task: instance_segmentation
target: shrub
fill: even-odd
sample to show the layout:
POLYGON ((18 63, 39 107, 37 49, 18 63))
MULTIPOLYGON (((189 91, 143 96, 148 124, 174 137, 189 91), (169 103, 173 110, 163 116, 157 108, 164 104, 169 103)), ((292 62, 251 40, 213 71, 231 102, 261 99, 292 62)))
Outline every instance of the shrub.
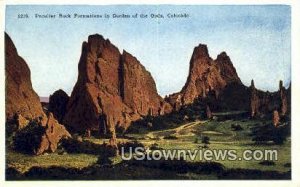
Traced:
POLYGON ((244 129, 238 124, 232 124, 231 127, 232 130, 235 131, 240 131, 244 129))
POLYGON ((39 122, 31 121, 27 126, 20 130, 16 132, 15 136, 13 138, 13 148, 18 151, 27 154, 34 154, 38 148, 38 147, 40 144, 42 135, 45 133, 45 128, 38 123, 39 122))
POLYGON ((277 127, 270 123, 271 124, 261 125, 257 124, 253 129, 252 127, 252 131, 250 135, 251 136, 253 136, 252 140, 256 142, 258 144, 264 143, 270 141, 274 142, 274 144, 279 144, 277 145, 283 144, 287 137, 290 136, 290 123, 286 123, 285 125, 277 127))
POLYGON ((174 140, 179 138, 174 135, 167 135, 169 136, 165 136, 164 139, 174 140))
POLYGON ((209 143, 210 139, 208 136, 204 136, 202 139, 202 143, 206 144, 210 144, 210 141, 209 143))
POLYGON ((198 144, 196 143, 198 143, 198 138, 195 138, 194 143, 198 144))

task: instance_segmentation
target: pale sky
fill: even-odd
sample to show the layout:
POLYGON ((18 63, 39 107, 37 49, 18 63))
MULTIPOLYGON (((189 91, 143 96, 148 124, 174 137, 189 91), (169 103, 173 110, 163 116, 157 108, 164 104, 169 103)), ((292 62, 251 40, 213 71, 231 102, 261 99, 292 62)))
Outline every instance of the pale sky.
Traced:
POLYGON ((228 6, 181 6, 163 5, 159 6, 147 5, 138 5, 85 6, 81 5, 73 6, 19 6, 6 6, 6 31, 11 37, 15 44, 19 54, 24 58, 31 70, 31 77, 34 89, 41 96, 48 96, 58 89, 62 89, 70 94, 77 79, 78 71, 77 67, 81 53, 81 43, 86 41, 89 35, 97 33, 101 34, 119 48, 120 52, 124 49, 133 55, 150 71, 156 82, 157 89, 162 96, 180 91, 187 78, 190 60, 194 47, 200 43, 207 44, 210 55, 214 60, 223 50, 229 55, 243 83, 248 86, 253 78, 258 89, 273 91, 278 90, 279 80, 283 80, 285 87, 290 83, 291 75, 291 39, 290 32, 291 28, 290 7, 282 5, 228 6), (97 18, 75 19, 38 19, 34 18, 35 14, 60 14, 58 13, 97 14, 146 14, 159 13, 165 15, 169 13, 189 13, 189 18, 165 19, 133 19, 105 19, 97 18), (17 19, 19 13, 27 13, 29 18, 17 19))

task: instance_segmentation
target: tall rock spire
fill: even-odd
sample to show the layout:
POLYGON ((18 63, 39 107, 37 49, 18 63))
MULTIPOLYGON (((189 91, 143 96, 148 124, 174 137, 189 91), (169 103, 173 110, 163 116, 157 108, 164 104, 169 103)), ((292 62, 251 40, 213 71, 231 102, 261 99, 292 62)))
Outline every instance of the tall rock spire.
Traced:
POLYGON ((104 133, 113 131, 116 126, 127 128, 131 122, 149 114, 154 115, 158 115, 164 102, 157 92, 155 82, 151 75, 137 59, 125 51, 121 54, 118 49, 108 39, 104 39, 102 35, 96 34, 88 37, 88 42, 83 42, 82 49, 82 53, 79 62, 78 69, 79 73, 77 82, 75 85, 68 103, 66 116, 64 118, 64 123, 71 129, 75 131, 98 130, 104 133))

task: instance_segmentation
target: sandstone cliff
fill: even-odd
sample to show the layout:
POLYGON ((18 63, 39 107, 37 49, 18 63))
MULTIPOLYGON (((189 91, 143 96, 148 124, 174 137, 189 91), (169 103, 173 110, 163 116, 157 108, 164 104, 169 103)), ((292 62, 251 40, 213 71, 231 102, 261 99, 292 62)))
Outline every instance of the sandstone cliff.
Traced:
POLYGON ((16 131, 16 135, 13 137, 14 141, 13 141, 15 149, 19 151, 24 151, 27 153, 38 155, 48 151, 54 152, 57 148, 58 142, 62 139, 71 137, 71 136, 64 126, 58 123, 50 112, 48 116, 44 113, 38 96, 32 87, 29 67, 26 63, 18 54, 15 46, 9 36, 5 32, 5 72, 6 80, 5 84, 6 88, 6 96, 5 100, 6 114, 6 129, 10 136, 12 131, 16 131))
POLYGON ((157 94, 156 85, 151 75, 141 64, 137 59, 125 51, 121 54, 118 49, 108 39, 104 39, 101 35, 96 34, 88 37, 88 41, 83 43, 82 48, 82 52, 79 63, 78 68, 79 73, 77 82, 74 87, 67 108, 67 112, 64 118, 64 122, 71 130, 83 132, 81 131, 99 130, 102 134, 112 130, 116 127, 127 128, 132 121, 139 119, 143 116, 148 115, 157 115, 164 109, 166 104, 161 97, 157 94))
POLYGON ((290 93, 287 89, 283 87, 282 82, 281 80, 279 83, 279 90, 275 92, 269 93, 271 92, 266 92, 259 90, 255 88, 254 81, 252 80, 250 89, 251 91, 251 96, 250 100, 251 106, 251 116, 253 117, 258 116, 262 116, 266 114, 271 113, 274 111, 280 111, 280 113, 278 112, 281 116, 284 116, 290 112, 289 108, 290 108, 289 102, 291 97, 290 93))
POLYGON ((181 106, 190 104, 194 102, 194 100, 200 97, 203 98, 207 97, 209 93, 214 93, 216 97, 219 97, 221 91, 228 85, 233 83, 242 84, 233 65, 230 59, 224 51, 214 61, 209 55, 208 50, 206 45, 200 44, 196 47, 195 47, 190 61, 190 65, 189 74, 186 82, 184 86, 180 92, 173 94, 165 99, 172 104, 174 108, 178 110, 181 106))
POLYGON ((125 51, 124 51, 121 57, 121 95, 124 102, 129 107, 134 110, 134 112, 144 116, 148 115, 156 115, 159 113, 159 109, 161 104, 162 98, 158 95, 155 82, 151 75, 139 61, 134 57, 125 51))
POLYGON ((274 110, 280 111, 280 115, 283 116, 290 112, 289 110, 290 104, 290 88, 287 89, 282 86, 282 80, 279 84, 279 90, 276 92, 265 92, 257 89, 256 90, 253 79, 250 87, 245 86, 241 81, 228 55, 224 51, 218 55, 216 60, 213 60, 209 55, 208 50, 206 45, 201 44, 195 48, 190 61, 190 67, 187 80, 184 86, 180 92, 171 95, 165 98, 166 101, 170 103, 175 110, 178 110, 185 106, 192 104, 197 100, 203 103, 209 103, 209 107, 212 112, 221 111, 230 111, 234 110, 245 111, 250 111, 250 116, 262 116, 268 114, 272 114, 274 110))
POLYGON ((19 114, 28 119, 33 119, 44 115, 40 101, 38 96, 32 87, 30 70, 23 58, 19 56, 16 48, 10 37, 5 33, 5 74, 6 78, 5 87, 5 92, 6 96, 5 101, 5 110, 7 119, 12 119, 15 114, 19 114))

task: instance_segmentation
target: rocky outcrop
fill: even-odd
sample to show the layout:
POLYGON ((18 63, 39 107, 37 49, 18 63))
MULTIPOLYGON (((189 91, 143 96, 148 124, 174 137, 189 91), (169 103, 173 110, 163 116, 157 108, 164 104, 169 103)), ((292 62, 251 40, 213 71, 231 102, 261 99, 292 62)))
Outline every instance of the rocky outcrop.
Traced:
POLYGON ((282 80, 280 80, 279 87, 280 98, 281 102, 281 107, 280 105, 281 111, 281 115, 283 116, 287 114, 288 110, 288 93, 291 93, 289 92, 284 88, 286 87, 283 87, 283 83, 282 80))
POLYGON ((42 134, 40 143, 35 152, 36 155, 39 155, 45 152, 55 152, 57 148, 58 143, 63 139, 71 138, 71 136, 64 126, 58 123, 58 122, 54 117, 52 113, 48 113, 50 114, 47 117, 47 123, 44 125, 43 126, 45 130, 44 129, 44 134, 42 134))
POLYGON ((15 114, 19 114, 23 117, 27 119, 34 119, 44 115, 40 101, 38 96, 32 87, 30 70, 23 58, 19 56, 16 48, 13 42, 9 36, 5 32, 5 77, 6 75, 5 90, 6 94, 5 101, 5 107, 6 117, 8 120, 13 119, 15 114))
POLYGON ((207 104, 206 109, 206 115, 207 119, 211 119, 213 117, 209 106, 207 104))
POLYGON ((59 123, 60 123, 64 122, 62 121, 65 115, 67 107, 67 104, 69 100, 69 96, 62 90, 60 89, 56 91, 49 97, 48 111, 53 113, 53 116, 57 119, 59 123))
POLYGON ((174 110, 178 110, 182 108, 182 106, 188 106, 197 100, 203 103, 210 103, 210 110, 215 111, 230 111, 234 110, 245 111, 250 111, 251 117, 262 116, 268 114, 272 114, 274 110, 280 111, 280 115, 283 116, 290 112, 289 110, 290 102, 290 88, 288 89, 284 88, 280 80, 279 91, 270 93, 271 92, 266 92, 256 89, 252 79, 250 87, 245 86, 241 81, 228 55, 224 52, 220 53, 215 60, 210 57, 208 51, 207 46, 201 44, 195 48, 190 61, 190 66, 188 78, 184 86, 180 92, 170 95, 164 99, 171 104, 174 110))
POLYGON ((64 126, 59 124, 50 112, 49 115, 45 118, 45 122, 36 120, 30 121, 28 125, 23 128, 18 130, 13 138, 14 149, 21 152, 29 154, 39 155, 48 152, 55 152, 57 148, 59 142, 63 139, 71 138, 71 136, 64 126))
POLYGON ((284 116, 288 114, 290 112, 289 109, 290 92, 285 88, 283 87, 282 82, 281 80, 279 83, 279 90, 276 92, 266 92, 256 89, 254 85, 254 81, 252 80, 250 88, 251 92, 251 96, 250 100, 251 106, 250 104, 251 111, 251 115, 252 117, 259 116, 263 116, 267 114, 271 114, 274 111, 278 112, 279 116, 284 116))
POLYGON ((29 124, 29 120, 28 120, 21 115, 20 114, 16 114, 16 120, 17 130, 20 130, 24 128, 29 124))
POLYGON ((88 37, 88 41, 83 43, 82 48, 82 54, 79 62, 78 69, 79 73, 77 82, 74 87, 69 101, 67 107, 67 112, 64 118, 64 122, 70 130, 82 132, 93 130, 98 130, 103 133, 114 130, 115 127, 127 128, 131 122, 141 118, 141 116, 148 115, 158 115, 160 111, 168 108, 162 98, 158 95, 154 81, 150 74, 140 63, 137 59, 125 51, 121 54, 117 48, 109 40, 105 40, 101 35, 96 34, 88 37))
POLYGON ((277 110, 274 110, 273 113, 273 125, 276 127, 278 127, 280 123, 280 116, 277 110))
POLYGON ((255 87, 254 82, 254 80, 251 80, 251 84, 250 88, 251 92, 250 104, 251 112, 251 117, 253 117, 259 114, 260 99, 259 98, 257 94, 258 91, 257 90, 255 87))
POLYGON ((125 104, 128 106, 136 113, 143 116, 150 115, 158 115, 161 104, 162 98, 158 95, 155 82, 151 75, 139 61, 134 57, 130 54, 124 51, 121 57, 121 66, 120 70, 121 74, 121 96, 125 104))
MULTIPOLYGON (((16 149, 22 151, 39 155, 45 152, 55 152, 58 143, 62 138, 71 137, 67 130, 63 126, 58 123, 51 113, 48 116, 44 113, 38 96, 32 87, 30 74, 30 70, 25 61, 19 56, 13 43, 9 36, 5 33, 5 64, 6 86, 6 99, 5 103, 7 124, 13 123, 17 127, 12 130, 17 132, 13 141, 16 149)), ((7 126, 9 129, 11 126, 7 126)))
POLYGON ((173 107, 177 110, 183 105, 187 105, 193 103, 195 99, 199 98, 199 97, 203 98, 207 97, 210 92, 214 92, 215 96, 218 97, 223 89, 228 85, 234 83, 241 84, 241 82, 232 63, 230 59, 224 51, 214 61, 209 55, 208 50, 206 45, 201 44, 195 48, 190 61, 190 68, 188 77, 186 82, 184 86, 180 92, 173 94, 166 98, 167 101, 171 103, 173 107))

